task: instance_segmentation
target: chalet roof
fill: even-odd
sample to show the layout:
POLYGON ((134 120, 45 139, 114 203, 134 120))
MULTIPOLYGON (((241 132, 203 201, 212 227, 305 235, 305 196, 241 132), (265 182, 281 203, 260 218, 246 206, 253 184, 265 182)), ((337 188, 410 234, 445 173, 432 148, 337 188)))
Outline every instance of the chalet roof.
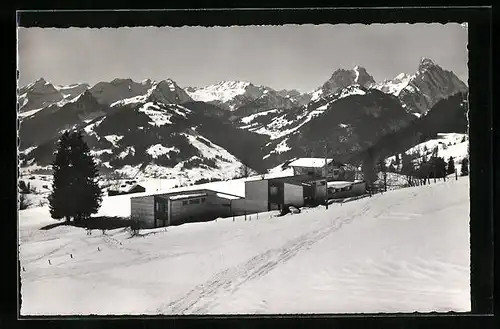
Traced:
MULTIPOLYGON (((287 166, 294 167, 298 167, 317 168, 321 168, 325 166, 325 158, 299 158, 290 162, 287 166)), ((327 164, 331 163, 335 160, 331 158, 326 159, 327 164)))

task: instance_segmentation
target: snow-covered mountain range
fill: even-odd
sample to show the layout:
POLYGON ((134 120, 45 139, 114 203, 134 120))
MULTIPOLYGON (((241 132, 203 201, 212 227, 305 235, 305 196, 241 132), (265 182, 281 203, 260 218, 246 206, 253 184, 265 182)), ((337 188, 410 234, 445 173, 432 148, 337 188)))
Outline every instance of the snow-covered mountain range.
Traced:
POLYGON ((54 86, 49 82, 42 78, 25 86, 19 89, 18 104, 19 102, 19 111, 21 116, 29 116, 46 107, 56 103, 61 106, 78 96, 90 87, 89 85, 84 83, 74 84, 66 86, 54 86))
MULTIPOLYGON (((437 103, 457 94, 466 94, 468 87, 451 72, 424 58, 420 62, 415 74, 402 73, 393 79, 377 83, 364 67, 357 66, 352 69, 337 69, 326 82, 310 93, 302 94, 295 90, 279 90, 245 81, 224 81, 205 87, 181 87, 171 79, 155 81, 149 79, 139 82, 128 79, 115 79, 110 82, 100 82, 91 87, 86 84, 55 86, 43 78, 19 89, 19 101, 21 165, 25 167, 45 167, 50 164, 56 140, 64 129, 82 129, 91 148, 103 170, 135 171, 154 176, 172 176, 184 174, 192 179, 233 177, 244 164, 259 172, 275 166, 287 157, 320 153, 325 140, 333 146, 331 152, 338 156, 360 152, 378 141, 382 136, 404 129, 423 119, 437 103)), ((436 130, 447 119, 446 115, 436 118, 436 130)), ((461 117, 464 111, 462 107, 449 115, 461 117)), ((460 106, 452 102, 450 106, 460 106)))

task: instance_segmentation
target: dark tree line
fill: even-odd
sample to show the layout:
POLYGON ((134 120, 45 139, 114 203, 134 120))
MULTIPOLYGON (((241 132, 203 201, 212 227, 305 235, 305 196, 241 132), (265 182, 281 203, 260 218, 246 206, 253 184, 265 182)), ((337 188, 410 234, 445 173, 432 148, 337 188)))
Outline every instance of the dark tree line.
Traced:
MULTIPOLYGON (((377 178, 377 173, 382 174, 379 189, 387 191, 387 172, 400 173, 405 176, 409 186, 428 184, 430 179, 446 179, 448 175, 457 174, 455 164, 453 157, 449 157, 447 161, 442 157, 438 157, 438 150, 436 146, 429 154, 429 150, 425 148, 421 151, 416 151, 408 153, 396 154, 395 158, 387 165, 384 158, 375 160, 373 156, 368 152, 363 162, 363 177, 369 188, 372 189, 377 188, 373 185, 377 178)), ((468 175, 468 158, 466 157, 461 162, 461 176, 468 175)))

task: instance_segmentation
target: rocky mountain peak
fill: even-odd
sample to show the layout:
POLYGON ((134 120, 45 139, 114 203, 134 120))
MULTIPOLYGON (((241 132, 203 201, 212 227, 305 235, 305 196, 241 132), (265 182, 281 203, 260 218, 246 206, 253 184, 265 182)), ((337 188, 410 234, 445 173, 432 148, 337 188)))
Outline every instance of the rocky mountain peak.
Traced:
POLYGON ((83 102, 89 102, 93 103, 98 104, 98 101, 90 91, 89 89, 88 89, 78 96, 78 101, 83 102))
POLYGON ((166 104, 172 103, 175 104, 179 104, 191 101, 194 101, 190 96, 171 79, 166 79, 158 82, 154 82, 151 88, 148 92, 148 100, 160 102, 166 104))
POLYGON ((431 59, 424 57, 422 58, 421 59, 418 67, 418 71, 423 71, 432 67, 437 66, 431 59))
POLYGON ((375 82, 374 78, 370 75, 364 67, 356 65, 353 70, 355 74, 355 78, 354 82, 364 87, 367 87, 375 83, 375 82))
POLYGON ((364 67, 357 65, 352 69, 348 69, 342 68, 335 70, 331 76, 321 87, 314 91, 311 95, 311 100, 314 101, 320 98, 336 92, 341 89, 347 87, 351 85, 357 84, 363 87, 370 87, 376 82, 373 78, 367 71, 364 67))
POLYGON ((32 92, 37 93, 43 93, 45 94, 50 93, 57 92, 57 89, 49 82, 43 78, 41 78, 23 88, 25 92, 29 90, 32 92))

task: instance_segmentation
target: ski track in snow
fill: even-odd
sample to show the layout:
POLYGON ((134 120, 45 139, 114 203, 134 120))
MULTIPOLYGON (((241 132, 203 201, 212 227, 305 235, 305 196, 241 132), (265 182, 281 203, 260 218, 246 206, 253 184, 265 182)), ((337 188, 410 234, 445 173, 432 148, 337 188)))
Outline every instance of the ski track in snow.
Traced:
POLYGON ((333 221, 321 228, 298 237, 286 243, 280 248, 268 250, 239 265, 227 269, 216 274, 209 280, 202 284, 197 286, 184 296, 168 304, 157 309, 156 312, 162 314, 174 314, 207 313, 217 300, 213 298, 221 293, 233 293, 241 286, 247 282, 256 279, 265 275, 281 264, 286 262, 300 252, 308 249, 313 245, 338 230, 344 225, 365 214, 371 208, 369 203, 355 214, 343 221, 333 221))

